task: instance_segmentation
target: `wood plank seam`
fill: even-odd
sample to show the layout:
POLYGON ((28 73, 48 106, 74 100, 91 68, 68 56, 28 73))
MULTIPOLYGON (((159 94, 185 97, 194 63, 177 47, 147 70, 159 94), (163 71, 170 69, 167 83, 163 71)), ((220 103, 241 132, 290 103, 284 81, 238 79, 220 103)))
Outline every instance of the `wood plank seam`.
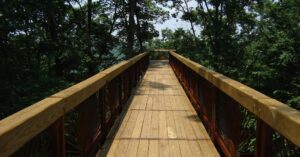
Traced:
POLYGON ((108 140, 179 140, 194 141, 202 141, 209 140, 209 141, 212 139, 208 138, 155 138, 149 137, 145 138, 137 137, 139 138, 133 137, 121 137, 117 138, 105 138, 108 140))
MULTIPOLYGON (((181 94, 164 94, 163 95, 172 96, 185 96, 187 95, 181 94)), ((162 94, 143 94, 137 93, 133 93, 133 95, 162 95, 162 94)))
POLYGON ((130 109, 132 110, 145 111, 191 111, 188 109, 177 109, 179 110, 173 109, 169 109, 171 110, 165 109, 130 109))
POLYGON ((218 157, 220 156, 213 145, 210 138, 202 126, 202 122, 196 118, 197 114, 171 68, 167 62, 161 63, 150 63, 152 64, 159 64, 159 66, 153 68, 151 65, 141 81, 133 91, 132 99, 134 100, 129 105, 127 112, 135 113, 133 118, 131 114, 124 116, 128 119, 126 124, 120 124, 122 125, 117 132, 120 136, 112 136, 107 138, 108 141, 116 141, 114 146, 110 149, 109 153, 104 155, 117 157, 126 156, 139 156, 156 157, 160 156, 175 157, 206 156, 213 156, 218 157), (156 72, 149 75, 149 70, 156 72), (148 84, 147 80, 153 82, 152 84, 148 84), (168 83, 170 79, 173 83, 168 83))

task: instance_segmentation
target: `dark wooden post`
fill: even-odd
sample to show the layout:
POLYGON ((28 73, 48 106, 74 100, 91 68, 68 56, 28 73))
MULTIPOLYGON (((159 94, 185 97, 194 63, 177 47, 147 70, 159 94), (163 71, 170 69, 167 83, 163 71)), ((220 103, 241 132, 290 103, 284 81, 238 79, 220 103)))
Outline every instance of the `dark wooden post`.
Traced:
POLYGON ((258 118, 257 117, 256 128, 256 148, 255 157, 271 157, 272 155, 272 140, 273 130, 264 122, 258 118))
POLYGON ((78 106, 79 108, 79 119, 78 126, 79 124, 78 131, 78 141, 80 146, 82 150, 82 155, 86 155, 90 153, 90 149, 92 148, 93 141, 96 134, 98 130, 98 127, 95 119, 97 118, 97 110, 95 109, 97 104, 97 100, 96 93, 88 98, 78 106))
POLYGON ((211 137, 213 141, 214 142, 215 142, 214 135, 216 133, 217 123, 216 125, 217 121, 216 120, 217 116, 216 112, 217 98, 218 98, 217 93, 217 88, 213 86, 209 87, 211 88, 211 102, 210 100, 211 108, 211 129, 210 127, 211 131, 211 137))
POLYGON ((101 122, 101 130, 103 133, 105 137, 107 128, 106 123, 106 100, 107 86, 105 86, 100 90, 99 91, 99 96, 100 98, 99 103, 101 103, 100 106, 101 104, 100 110, 101 108, 101 116, 100 114, 101 122))
POLYGON ((50 126, 49 130, 50 132, 50 156, 61 157, 65 157, 65 146, 64 129, 64 117, 62 117, 60 118, 50 126))

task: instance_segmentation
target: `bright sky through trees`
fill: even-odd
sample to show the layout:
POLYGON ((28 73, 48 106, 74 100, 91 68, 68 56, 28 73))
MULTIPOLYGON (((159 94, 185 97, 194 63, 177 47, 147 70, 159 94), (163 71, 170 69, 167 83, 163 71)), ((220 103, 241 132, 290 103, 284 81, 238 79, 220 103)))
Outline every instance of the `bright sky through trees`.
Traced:
MULTIPOLYGON (((189 23, 190 22, 185 21, 180 18, 182 15, 182 13, 179 13, 179 17, 178 15, 177 18, 174 18, 170 15, 174 13, 175 13, 175 9, 171 9, 167 7, 164 7, 165 10, 169 11, 170 17, 170 19, 165 21, 164 23, 158 23, 154 24, 156 31, 157 29, 160 33, 160 39, 161 37, 161 30, 168 28, 174 31, 175 30, 179 28, 184 28, 182 29, 191 31, 191 27, 189 23)), ((197 4, 197 2, 193 0, 193 1, 188 2, 189 7, 192 8, 196 8, 197 4)), ((196 27, 196 32, 198 36, 199 34, 199 27, 196 27)), ((169 2, 168 5, 171 5, 171 2, 169 2)))

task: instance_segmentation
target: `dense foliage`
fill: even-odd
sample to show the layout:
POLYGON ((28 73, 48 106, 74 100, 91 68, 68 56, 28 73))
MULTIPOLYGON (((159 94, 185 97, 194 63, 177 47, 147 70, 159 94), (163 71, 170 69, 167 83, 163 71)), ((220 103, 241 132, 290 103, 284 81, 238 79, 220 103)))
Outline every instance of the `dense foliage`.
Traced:
POLYGON ((158 31, 154 29, 153 23, 157 21, 161 21, 168 17, 168 13, 156 5, 157 2, 146 0, 106 0, 94 1, 90 0, 86 1, 80 0, 50 0, 42 1, 30 0, 26 1, 8 0, 0 1, 0 71, 1 75, 0 80, 0 97, 1 101, 0 110, 0 119, 25 107, 59 90, 82 80, 102 69, 132 55, 136 52, 143 51, 143 43, 158 35, 158 31))
MULTIPOLYGON (((215 70, 252 87, 299 110, 300 104, 300 0, 271 0, 259 1, 241 0, 237 1, 229 0, 84 0, 47 0, 43 1, 31 0, 22 1, 14 0, 1 0, 0 5, 0 86, 0 119, 5 117, 37 101, 86 78, 109 66, 134 55, 147 49, 166 48, 174 48, 180 53, 207 67, 215 70), (169 18, 168 8, 176 11, 169 15, 173 18, 179 17, 190 24, 190 28, 180 28, 175 30, 165 29, 161 31, 161 38, 155 38, 160 34, 154 27, 153 23, 162 22, 169 18), (197 5, 190 6, 192 2, 197 5)), ((255 125, 254 118, 244 111, 247 124, 243 123, 243 129, 254 130, 255 125)), ((253 152, 255 142, 254 138, 250 138, 244 145, 247 150, 240 150, 253 152)), ((287 147, 289 151, 289 156, 293 156, 293 147, 287 147)), ((274 137, 274 142, 280 138, 274 137)), ((281 141, 286 147, 287 143, 281 141)))
MULTIPOLYGON (((191 7, 188 5, 190 0, 176 0, 169 3, 169 7, 176 8, 176 15, 182 15, 181 18, 191 24, 190 30, 182 29, 177 29, 174 31, 167 29, 162 30, 162 39, 155 39, 147 44, 149 49, 160 48, 173 48, 183 55, 205 66, 215 70, 252 87, 261 92, 271 97, 281 101, 296 109, 300 110, 300 54, 299 50, 300 42, 299 38, 300 26, 300 1, 296 0, 268 1, 247 1, 197 0, 197 7, 191 7), (200 29, 200 35, 195 34, 195 26, 200 29)), ((241 137, 243 138, 239 146, 239 154, 250 154, 255 151, 256 135, 255 136, 256 122, 256 118, 251 114, 245 110, 240 110, 244 117, 241 126, 242 133, 241 137)), ((272 156, 299 156, 299 148, 297 148, 283 138, 277 132, 273 136, 272 156)))
POLYGON ((188 0, 180 0, 171 2, 169 7, 183 8, 176 10, 182 14, 181 18, 192 24, 190 31, 181 28, 174 31, 167 29, 162 30, 162 39, 155 39, 147 44, 148 48, 173 48, 184 55, 208 67, 220 72, 244 83, 258 90, 295 108, 300 109, 300 54, 299 49, 300 42, 299 37, 300 27, 299 23, 300 19, 300 2, 296 0, 272 1, 229 1, 207 0, 198 0, 197 7, 192 7, 188 6, 188 0), (193 30, 195 26, 201 27, 200 34, 195 38, 195 34, 193 30))

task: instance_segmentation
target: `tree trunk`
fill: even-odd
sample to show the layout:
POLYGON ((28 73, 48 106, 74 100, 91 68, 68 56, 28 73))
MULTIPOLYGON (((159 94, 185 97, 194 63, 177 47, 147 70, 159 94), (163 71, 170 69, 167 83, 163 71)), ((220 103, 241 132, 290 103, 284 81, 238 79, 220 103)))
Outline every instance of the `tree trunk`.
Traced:
POLYGON ((91 51, 92 47, 91 35, 92 33, 92 0, 88 0, 87 3, 88 1, 87 20, 87 47, 86 51, 88 56, 89 56, 90 59, 87 64, 88 64, 87 66, 89 75, 93 75, 95 71, 94 57, 93 56, 91 51))
POLYGON ((54 63, 55 63, 53 68, 56 76, 61 77, 63 74, 63 69, 62 62, 61 62, 59 49, 58 42, 58 33, 56 27, 57 26, 55 16, 55 11, 51 2, 51 0, 49 0, 47 1, 48 7, 45 11, 46 12, 46 16, 45 19, 47 23, 47 27, 46 30, 48 31, 47 38, 50 39, 52 48, 51 48, 49 53, 55 54, 54 55, 54 63))
MULTIPOLYGON (((197 49, 201 46, 198 45, 197 38, 194 27, 193 21, 190 19, 189 20, 190 24, 194 39, 194 42, 197 49)), ((190 13, 189 7, 187 1, 188 0, 184 0, 185 5, 187 9, 187 12, 190 13)))
POLYGON ((222 51, 221 42, 222 42, 220 38, 221 29, 222 25, 219 16, 220 13, 219 8, 220 4, 221 6, 221 1, 216 1, 214 4, 215 11, 214 22, 213 20, 214 34, 214 53, 215 59, 213 59, 217 62, 214 62, 214 67, 216 70, 220 70, 223 68, 220 66, 224 65, 222 63, 222 51))
POLYGON ((135 0, 129 0, 129 5, 128 3, 129 11, 129 24, 127 30, 128 31, 127 38, 127 46, 126 57, 129 58, 133 55, 134 36, 135 32, 135 26, 134 13, 135 7, 134 9, 135 4, 135 0))
POLYGON ((141 25, 139 15, 137 11, 138 10, 135 11, 137 22, 137 26, 136 24, 137 28, 137 33, 136 31, 138 40, 139 41, 140 49, 139 51, 142 52, 144 51, 143 42, 141 29, 141 25))
POLYGON ((91 25, 92 9, 92 0, 88 0, 88 9, 87 13, 88 11, 87 17, 88 15, 87 20, 87 29, 88 45, 87 50, 90 55, 91 53, 91 25))

